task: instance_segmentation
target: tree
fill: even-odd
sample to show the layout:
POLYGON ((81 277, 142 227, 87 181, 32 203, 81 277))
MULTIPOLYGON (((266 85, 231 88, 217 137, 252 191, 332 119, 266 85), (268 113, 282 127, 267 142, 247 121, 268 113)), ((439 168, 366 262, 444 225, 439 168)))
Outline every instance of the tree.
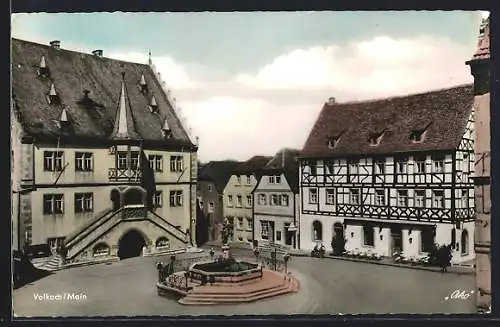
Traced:
POLYGON ((223 244, 227 244, 229 240, 229 239, 233 234, 233 224, 231 224, 226 218, 223 223, 223 225, 221 231, 222 242, 223 244))
POLYGON ((333 250, 332 253, 333 255, 338 256, 342 255, 345 250, 345 245, 346 241, 344 237, 338 235, 333 237, 331 242, 332 250, 333 250))

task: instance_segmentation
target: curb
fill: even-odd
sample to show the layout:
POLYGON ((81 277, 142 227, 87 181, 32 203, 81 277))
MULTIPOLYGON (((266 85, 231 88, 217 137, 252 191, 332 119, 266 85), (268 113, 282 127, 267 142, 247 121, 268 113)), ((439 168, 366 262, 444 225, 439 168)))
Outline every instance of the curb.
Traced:
POLYGON ((60 270, 74 268, 82 266, 94 265, 99 264, 111 262, 117 262, 121 260, 117 257, 113 257, 111 258, 110 258, 102 260, 91 261, 81 262, 66 264, 63 266, 57 269, 58 270, 60 270))
POLYGON ((173 250, 169 251, 161 252, 149 253, 143 254, 142 257, 149 257, 165 255, 171 255, 176 254, 187 253, 187 251, 185 250, 173 250))

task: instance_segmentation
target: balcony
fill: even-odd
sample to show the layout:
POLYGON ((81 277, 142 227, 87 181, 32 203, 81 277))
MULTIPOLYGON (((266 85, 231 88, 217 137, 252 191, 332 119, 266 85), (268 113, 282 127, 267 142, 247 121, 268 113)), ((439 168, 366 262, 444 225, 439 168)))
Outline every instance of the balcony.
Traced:
POLYGON ((135 183, 140 183, 142 178, 142 170, 140 169, 135 170, 125 169, 109 168, 108 173, 108 177, 109 181, 117 182, 132 183, 137 182, 135 183))

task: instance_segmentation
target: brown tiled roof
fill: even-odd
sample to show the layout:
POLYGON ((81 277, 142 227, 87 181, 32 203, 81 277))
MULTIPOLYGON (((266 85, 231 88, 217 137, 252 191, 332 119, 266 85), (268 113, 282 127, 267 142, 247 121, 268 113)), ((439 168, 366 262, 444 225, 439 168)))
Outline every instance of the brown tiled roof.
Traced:
POLYGON ((287 180, 293 192, 297 193, 298 189, 298 183, 299 167, 298 160, 299 150, 293 149, 282 149, 264 166, 263 171, 264 176, 268 172, 279 171, 284 173, 287 180))
POLYGON ((403 152, 453 149, 457 147, 465 131, 465 127, 473 105, 473 94, 472 85, 464 85, 446 89, 399 97, 360 102, 325 104, 310 133, 300 156, 305 157, 335 157, 403 152), (422 142, 418 143, 413 142, 409 139, 412 131, 427 128, 422 142), (369 141, 373 135, 381 135, 379 145, 371 145, 369 141))
POLYGON ((490 30, 489 19, 487 19, 482 23, 481 27, 480 36, 476 52, 473 57, 473 59, 489 59, 490 57, 490 30))
POLYGON ((247 174, 259 174, 262 170, 262 168, 273 158, 269 156, 253 156, 253 157, 246 161, 241 163, 235 168, 234 173, 247 174))
POLYGON ((122 78, 121 73, 125 73, 125 79, 135 130, 141 139, 161 142, 166 145, 171 144, 193 146, 179 119, 172 108, 167 97, 149 65, 120 61, 88 54, 53 48, 49 46, 12 38, 12 90, 16 113, 25 133, 32 136, 47 136, 52 137, 66 134, 70 137, 86 139, 109 139, 113 129, 117 115, 122 78), (52 105, 48 103, 46 96, 53 82, 61 101, 61 105, 52 105), (58 123, 63 107, 65 104, 71 129, 62 131, 58 123), (50 78, 40 78, 36 72, 43 55, 50 72, 50 78), (148 94, 141 93, 139 87, 140 75, 144 75, 148 88, 148 94), (167 140, 163 135, 162 128, 166 119, 173 136, 167 140), (148 107, 154 94, 158 107, 158 113, 152 113, 148 107), (88 96, 84 96, 87 89, 88 96))

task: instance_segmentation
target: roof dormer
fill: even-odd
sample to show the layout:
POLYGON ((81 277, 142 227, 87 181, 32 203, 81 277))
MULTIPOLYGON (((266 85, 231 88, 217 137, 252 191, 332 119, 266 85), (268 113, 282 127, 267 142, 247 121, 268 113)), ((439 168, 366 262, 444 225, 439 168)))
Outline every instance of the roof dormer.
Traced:
POLYGON ((68 126, 69 125, 69 121, 67 111, 65 107, 63 107, 59 120, 59 124, 60 128, 64 128, 68 126))
POLYGON ((149 108, 152 113, 156 113, 158 110, 158 105, 155 97, 154 94, 151 98, 149 106, 149 108))
POLYGON ((415 129, 410 133, 410 141, 413 143, 421 143, 424 141, 428 128, 431 124, 432 123, 429 124, 423 128, 415 129))
POLYGON ((370 146, 378 146, 380 143, 382 139, 385 132, 385 130, 383 130, 383 131, 375 133, 371 133, 369 137, 369 142, 370 146))
POLYGON ((55 85, 52 83, 47 96, 48 103, 52 105, 58 105, 61 103, 60 98, 57 92, 56 93, 55 85))
POLYGON ((339 142, 341 137, 344 132, 341 132, 341 133, 333 135, 328 135, 327 138, 327 144, 328 148, 333 149, 338 145, 338 141, 339 142))
POLYGON ((170 138, 172 136, 172 132, 169 126, 167 119, 165 119, 162 128, 162 132, 164 137, 166 138, 170 138))
POLYGON ((145 94, 148 93, 148 86, 145 79, 144 74, 141 74, 141 77, 139 83, 139 88, 140 92, 145 94))
POLYGON ((42 55, 39 65, 37 68, 38 76, 41 77, 46 78, 50 76, 50 74, 46 61, 45 56, 42 55))

